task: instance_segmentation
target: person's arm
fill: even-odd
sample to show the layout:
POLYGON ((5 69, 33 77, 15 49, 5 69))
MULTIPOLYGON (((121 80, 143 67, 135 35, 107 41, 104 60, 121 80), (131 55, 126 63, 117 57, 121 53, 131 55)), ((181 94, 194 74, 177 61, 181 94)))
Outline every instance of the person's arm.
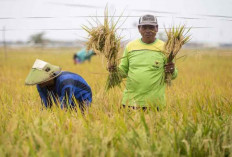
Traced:
POLYGON ((129 67, 128 52, 126 47, 123 54, 123 55, 121 59, 121 64, 120 62, 119 68, 123 75, 123 77, 127 77, 128 72, 129 68, 129 67))
POLYGON ((42 105, 43 105, 47 108, 48 107, 47 96, 45 89, 40 88, 38 84, 37 86, 37 89, 39 93, 41 99, 42 105))

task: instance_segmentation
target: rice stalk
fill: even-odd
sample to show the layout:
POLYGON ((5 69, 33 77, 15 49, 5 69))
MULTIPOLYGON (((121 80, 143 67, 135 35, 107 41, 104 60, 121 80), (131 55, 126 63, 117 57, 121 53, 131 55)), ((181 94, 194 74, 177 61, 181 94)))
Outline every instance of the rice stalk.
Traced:
MULTIPOLYGON (((96 54, 101 55, 103 55, 107 60, 107 66, 110 67, 116 67, 112 70, 109 70, 109 75, 106 84, 106 88, 107 90, 115 86, 120 86, 120 83, 122 80, 120 72, 117 67, 118 64, 117 59, 120 48, 121 37, 117 36, 116 34, 117 28, 118 30, 117 25, 119 22, 120 18, 114 23, 113 17, 109 20, 108 12, 108 8, 106 6, 104 14, 104 23, 102 24, 99 22, 95 28, 91 23, 91 27, 83 26, 82 28, 90 35, 86 44, 87 46, 87 50, 92 49, 94 50, 96 54)), ((98 21, 100 20, 95 20, 98 21)))
MULTIPOLYGON (((164 47, 164 52, 167 58, 167 63, 169 63, 173 61, 173 60, 176 56, 184 44, 185 44, 191 40, 191 35, 188 35, 188 34, 191 29, 191 28, 188 29, 184 26, 186 25, 180 25, 176 27, 172 26, 174 27, 167 29, 165 27, 165 31, 167 36, 167 40, 164 47)), ((168 86, 171 86, 171 82, 172 74, 170 73, 166 73, 166 82, 168 86)))

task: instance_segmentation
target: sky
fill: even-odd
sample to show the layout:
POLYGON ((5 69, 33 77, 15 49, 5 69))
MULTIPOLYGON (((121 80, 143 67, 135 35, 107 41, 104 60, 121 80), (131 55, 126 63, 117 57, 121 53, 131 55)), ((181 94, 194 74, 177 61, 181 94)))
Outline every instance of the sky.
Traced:
POLYGON ((152 14, 157 16, 159 25, 159 33, 164 33, 164 27, 178 26, 184 24, 188 27, 192 27, 190 33, 192 36, 192 42, 207 43, 215 43, 219 44, 224 43, 232 43, 232 1, 230 0, 158 0, 87 0, 18 0, 0 0, 0 41, 3 41, 3 33, 4 33, 6 41, 28 41, 31 35, 42 32, 44 32, 46 39, 75 41, 76 40, 84 40, 88 35, 82 28, 83 24, 89 26, 89 22, 93 24, 96 16, 98 16, 99 21, 103 21, 104 9, 106 5, 108 5, 109 11, 109 15, 113 15, 115 22, 118 18, 118 16, 123 15, 120 19, 119 24, 121 29, 119 30, 118 34, 122 36, 124 40, 132 40, 140 37, 137 27, 139 17, 145 14, 152 14))

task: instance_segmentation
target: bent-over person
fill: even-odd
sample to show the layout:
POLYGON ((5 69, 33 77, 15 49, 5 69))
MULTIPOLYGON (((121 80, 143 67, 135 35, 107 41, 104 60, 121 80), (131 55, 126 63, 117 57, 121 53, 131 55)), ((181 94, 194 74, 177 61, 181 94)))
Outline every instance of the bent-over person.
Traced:
POLYGON ((90 106, 90 105, 92 101, 92 92, 90 87, 86 81, 79 75, 71 72, 65 71, 61 71, 61 68, 41 60, 37 59, 34 64, 32 68, 25 81, 26 86, 27 85, 37 85, 37 89, 39 93, 42 103, 46 108, 49 108, 54 104, 58 105, 59 103, 61 109, 68 108, 75 109, 77 104, 83 112, 85 108, 90 106))

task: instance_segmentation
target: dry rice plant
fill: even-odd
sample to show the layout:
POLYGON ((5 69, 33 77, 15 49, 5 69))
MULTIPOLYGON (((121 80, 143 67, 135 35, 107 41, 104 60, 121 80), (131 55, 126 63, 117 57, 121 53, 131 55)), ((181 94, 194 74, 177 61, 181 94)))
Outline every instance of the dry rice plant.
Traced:
POLYGON ((96 53, 100 55, 104 55, 104 56, 107 60, 108 67, 115 67, 111 70, 109 70, 109 75, 106 84, 106 90, 107 90, 115 86, 120 86, 120 82, 122 81, 121 73, 117 67, 118 61, 117 57, 120 50, 120 45, 121 37, 120 37, 116 35, 116 31, 119 29, 116 27, 119 21, 120 17, 119 18, 115 24, 113 18, 109 20, 108 12, 108 8, 106 6, 104 14, 104 25, 99 22, 99 20, 94 21, 97 23, 97 27, 93 27, 94 26, 90 23, 91 24, 92 28, 86 27, 88 26, 83 26, 83 29, 88 32, 89 36, 88 40, 86 44, 87 45, 87 49, 93 49, 96 53))
MULTIPOLYGON (((189 32, 191 28, 189 28, 186 32, 186 28, 185 25, 180 26, 176 27, 173 26, 173 27, 167 30, 166 28, 165 31, 167 36, 167 40, 164 47, 165 50, 164 50, 167 57, 167 63, 168 63, 172 62, 175 57, 178 53, 184 44, 185 44, 190 41, 190 35, 187 35, 189 32)), ((171 79, 172 75, 171 73, 167 73, 166 76, 166 81, 168 86, 171 86, 171 79)))
POLYGON ((0 143, 0 157, 7 157, 64 156, 70 157, 123 156, 148 156, 146 157, 158 156, 169 157, 167 156, 182 157, 186 156, 199 157, 232 157, 232 87, 232 75, 231 71, 232 63, 232 50, 225 49, 221 50, 217 49, 198 49, 201 55, 200 59, 193 54, 193 50, 186 50, 180 53, 190 56, 183 62, 177 62, 181 76, 177 79, 171 89, 166 89, 167 101, 167 106, 162 111, 152 110, 144 112, 124 110, 121 106, 121 101, 123 93, 120 89, 116 88, 105 94, 103 87, 107 76, 91 73, 88 71, 95 71, 101 73, 105 73, 105 68, 101 66, 97 66, 102 63, 97 57, 93 57, 90 64, 83 64, 76 66, 71 62, 73 53, 76 51, 76 47, 70 48, 44 48, 41 53, 41 48, 31 47, 26 48, 14 47, 9 46, 7 50, 8 55, 6 60, 4 56, 4 47, 0 48, 0 143), (55 107, 51 109, 42 109, 40 97, 35 86, 25 86, 24 81, 36 58, 39 58, 59 66, 63 69, 81 75, 88 83, 91 87, 93 96, 93 101, 87 113, 83 116, 79 112, 65 111, 55 107))

